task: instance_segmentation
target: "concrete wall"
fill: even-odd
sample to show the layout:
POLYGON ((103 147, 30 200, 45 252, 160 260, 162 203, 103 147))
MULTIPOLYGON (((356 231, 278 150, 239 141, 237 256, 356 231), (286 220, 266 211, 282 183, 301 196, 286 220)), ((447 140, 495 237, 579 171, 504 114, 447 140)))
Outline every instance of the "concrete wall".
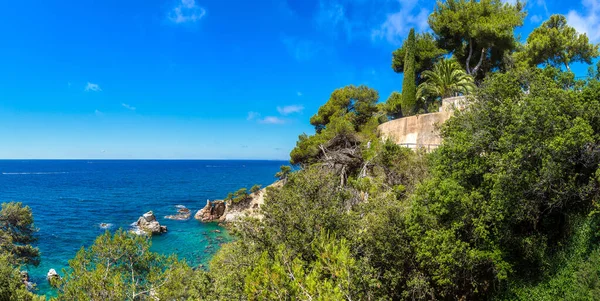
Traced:
POLYGON ((381 124, 378 128, 383 139, 385 140, 390 139, 397 144, 399 144, 413 148, 421 146, 426 148, 435 147, 441 143, 441 138, 437 126, 448 120, 452 116, 453 112, 438 112, 436 113, 431 113, 397 119, 381 124))
POLYGON ((396 119, 379 125, 378 129, 381 135, 384 140, 390 139, 397 144, 413 148, 423 147, 429 150, 435 148, 441 144, 442 140, 439 133, 438 127, 452 116, 455 109, 464 109, 465 105, 465 97, 456 97, 444 99, 440 108, 440 112, 419 115, 396 119))

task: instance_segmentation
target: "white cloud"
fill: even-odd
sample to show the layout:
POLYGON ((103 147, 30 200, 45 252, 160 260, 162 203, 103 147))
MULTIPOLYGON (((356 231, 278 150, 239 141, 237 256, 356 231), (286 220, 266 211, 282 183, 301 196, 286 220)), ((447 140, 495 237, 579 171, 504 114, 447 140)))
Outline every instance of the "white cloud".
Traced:
POLYGON ((398 0, 400 6, 400 10, 394 13, 388 14, 384 22, 378 28, 371 31, 371 39, 374 41, 384 39, 393 44, 400 44, 402 40, 408 33, 410 29, 414 27, 417 32, 421 32, 427 30, 428 26, 428 22, 429 11, 422 7, 417 15, 413 11, 416 7, 417 1, 413 0, 404 1, 398 0))
POLYGON ((287 105, 289 106, 277 107, 277 111, 282 115, 287 115, 295 113, 300 113, 303 111, 304 107, 301 105, 287 105))
POLYGON ((169 12, 168 16, 169 20, 177 24, 188 23, 194 23, 202 19, 206 14, 206 10, 202 7, 196 4, 194 0, 180 0, 176 6, 169 12))
POLYGON ((136 107, 134 107, 128 104, 124 103, 120 104, 125 108, 133 111, 136 110, 136 107))
POLYGON ((90 91, 94 92, 98 92, 102 91, 98 84, 93 83, 89 82, 87 82, 87 84, 84 90, 86 92, 90 92, 90 91))
POLYGON ((580 14, 578 11, 572 10, 567 14, 567 21, 569 25, 574 27, 578 32, 582 33, 586 33, 589 38, 591 42, 600 42, 600 30, 598 30, 600 27, 600 0, 582 0, 582 5, 586 8, 581 11, 585 12, 584 14, 580 14))
POLYGON ((96 116, 100 117, 104 115, 104 113, 96 109, 94 113, 95 113, 96 116))
POLYGON ((259 117, 260 117, 260 113, 251 111, 252 112, 248 112, 247 120, 250 121, 255 119, 259 117))
POLYGON ((285 120, 278 117, 272 116, 267 116, 264 118, 259 120, 259 123, 266 124, 284 124, 285 122, 285 120))

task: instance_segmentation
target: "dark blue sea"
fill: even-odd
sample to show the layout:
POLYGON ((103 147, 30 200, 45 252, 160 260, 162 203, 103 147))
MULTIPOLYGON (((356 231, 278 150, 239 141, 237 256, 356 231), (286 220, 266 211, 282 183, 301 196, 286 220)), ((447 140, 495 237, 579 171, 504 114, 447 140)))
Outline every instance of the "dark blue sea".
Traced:
POLYGON ((215 224, 203 224, 193 219, 193 213, 205 206, 207 199, 223 199, 227 193, 243 187, 249 188, 255 184, 268 185, 274 181, 274 175, 285 162, 281 161, 154 160, 0 160, 0 202, 19 201, 31 207, 34 215, 35 226, 39 228, 37 245, 41 252, 41 264, 36 268, 29 268, 31 278, 37 285, 39 293, 52 293, 44 277, 51 267, 59 271, 68 266, 68 262, 82 246, 89 247, 96 237, 106 231, 100 227, 100 223, 109 223, 111 231, 121 228, 127 229, 144 213, 152 209, 161 224, 168 226, 168 234, 152 237, 152 249, 163 254, 176 254, 193 265, 206 263, 219 248, 219 244, 228 239, 226 232, 215 224), (185 221, 164 220, 165 215, 176 214, 176 205, 184 205, 192 211, 192 219, 185 221))

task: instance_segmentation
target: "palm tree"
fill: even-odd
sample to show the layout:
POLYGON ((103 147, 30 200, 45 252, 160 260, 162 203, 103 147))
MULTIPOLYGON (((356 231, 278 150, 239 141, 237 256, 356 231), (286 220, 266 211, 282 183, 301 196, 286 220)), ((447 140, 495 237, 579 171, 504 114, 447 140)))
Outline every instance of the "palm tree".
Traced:
POLYGON ((427 70, 422 72, 421 76, 425 81, 419 85, 417 92, 417 98, 422 99, 427 97, 431 97, 435 98, 439 97, 444 98, 454 96, 470 94, 475 88, 473 77, 466 73, 454 59, 442 59, 434 65, 433 70, 427 70))

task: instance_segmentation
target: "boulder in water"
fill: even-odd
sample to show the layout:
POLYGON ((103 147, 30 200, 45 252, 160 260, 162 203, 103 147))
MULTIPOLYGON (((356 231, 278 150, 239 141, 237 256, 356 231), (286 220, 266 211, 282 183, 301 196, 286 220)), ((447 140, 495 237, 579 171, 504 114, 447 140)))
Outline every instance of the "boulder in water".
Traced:
POLYGON ((191 212, 189 209, 182 205, 177 205, 176 208, 178 208, 177 213, 178 214, 165 216, 165 219, 178 220, 188 220, 191 216, 191 212))
POLYGON ((108 223, 100 223, 99 227, 102 229, 108 229, 112 227, 112 224, 108 223))
POLYGON ((135 224, 141 230, 148 234, 152 235, 157 234, 161 234, 167 232, 167 227, 160 225, 152 211, 150 211, 142 215, 135 224))
POLYGON ((50 269, 48 273, 47 274, 47 280, 49 281, 50 285, 55 287, 57 283, 57 281, 61 279, 60 275, 57 273, 55 269, 50 269))

